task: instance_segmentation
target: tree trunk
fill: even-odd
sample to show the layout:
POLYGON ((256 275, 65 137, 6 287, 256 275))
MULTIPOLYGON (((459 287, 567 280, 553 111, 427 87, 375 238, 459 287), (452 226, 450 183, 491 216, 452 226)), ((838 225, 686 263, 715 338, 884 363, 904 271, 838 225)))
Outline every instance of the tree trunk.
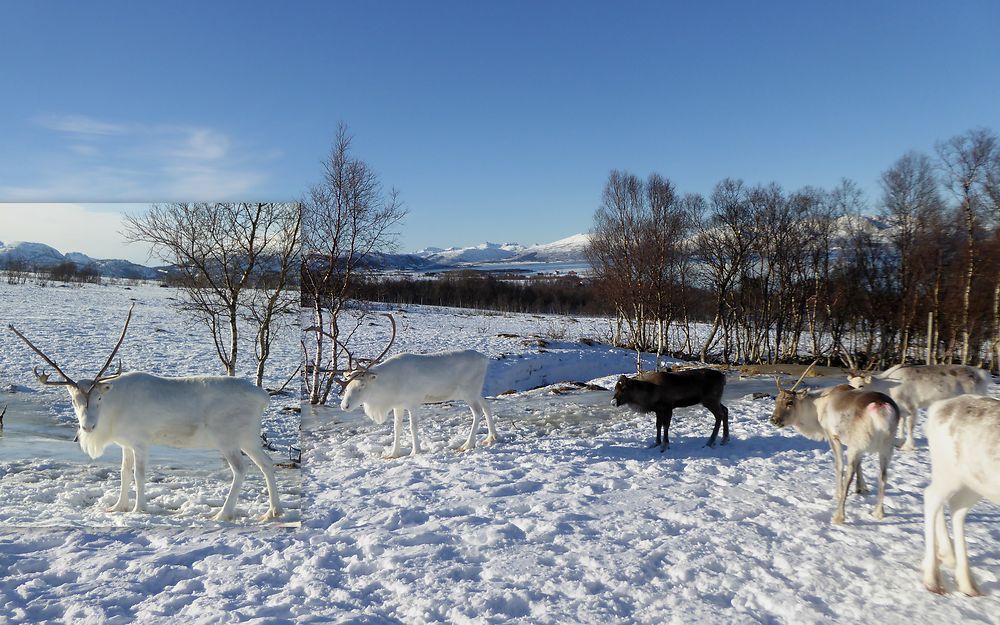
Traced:
POLYGON ((227 376, 236 376, 236 371, 238 348, 238 333, 237 322, 238 318, 235 303, 236 299, 234 297, 234 304, 229 309, 230 345, 228 360, 226 364, 227 372, 227 376))

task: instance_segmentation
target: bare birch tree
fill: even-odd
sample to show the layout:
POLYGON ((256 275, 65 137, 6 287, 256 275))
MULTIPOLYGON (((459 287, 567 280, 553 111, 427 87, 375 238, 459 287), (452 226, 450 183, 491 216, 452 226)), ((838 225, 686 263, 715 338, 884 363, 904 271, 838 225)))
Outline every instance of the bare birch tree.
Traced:
POLYGON ((302 342, 305 366, 305 386, 311 404, 327 403, 337 373, 347 362, 349 340, 359 321, 349 329, 346 315, 352 303, 352 289, 357 278, 372 268, 375 254, 392 248, 396 238, 394 229, 407 214, 395 189, 384 191, 379 176, 372 167, 351 155, 352 139, 346 126, 340 125, 330 153, 323 163, 323 180, 311 188, 303 204, 302 238, 303 244, 302 278, 303 304, 312 310, 312 323, 304 332, 302 342))
MULTIPOLYGON (((177 203, 152 206, 144 215, 126 215, 124 234, 127 240, 148 243, 160 261, 176 266, 176 282, 186 295, 181 307, 207 326, 210 332, 216 352, 226 375, 235 376, 239 357, 239 321, 256 282, 262 260, 270 254, 274 247, 288 238, 287 221, 280 216, 297 210, 297 206, 272 203, 177 203)), ((257 384, 262 384, 264 362, 259 362, 257 384)))
POLYGON ((971 344, 970 308, 973 280, 977 267, 977 249, 976 240, 981 228, 982 212, 987 202, 991 172, 1000 160, 1000 142, 993 131, 980 127, 937 144, 936 148, 946 187, 955 195, 959 202, 959 209, 966 235, 965 270, 963 279, 961 332, 962 338, 960 357, 961 364, 967 364, 970 358, 971 344))

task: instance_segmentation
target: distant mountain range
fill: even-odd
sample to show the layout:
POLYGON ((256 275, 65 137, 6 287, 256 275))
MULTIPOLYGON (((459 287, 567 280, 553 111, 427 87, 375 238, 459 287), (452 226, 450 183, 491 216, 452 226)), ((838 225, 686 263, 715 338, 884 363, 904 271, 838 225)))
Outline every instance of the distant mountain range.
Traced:
POLYGON ((446 249, 436 248, 427 248, 414 253, 414 255, 443 265, 481 264, 485 263, 550 262, 585 262, 584 252, 589 242, 589 234, 578 234, 550 243, 526 246, 515 243, 485 243, 470 247, 454 247, 446 249))
MULTIPOLYGON (((385 269, 422 272, 443 271, 458 269, 488 269, 518 263, 536 263, 587 264, 585 252, 590 240, 589 234, 578 234, 552 242, 525 246, 517 243, 487 243, 466 247, 429 247, 412 253, 390 254, 375 254, 369 259, 371 265, 385 269)), ((94 267, 102 276, 123 278, 160 279, 169 273, 172 267, 149 267, 118 259, 95 259, 78 252, 62 253, 46 244, 26 242, 0 243, 0 269, 13 260, 20 260, 33 267, 47 268, 67 261, 76 263, 78 267, 94 267)), ((839 219, 835 226, 835 240, 845 236, 852 230, 863 229, 884 242, 893 230, 886 224, 869 217, 845 217, 839 219)))
POLYGON ((67 262, 72 262, 79 268, 93 268, 101 275, 106 277, 153 280, 163 277, 169 271, 166 267, 153 268, 120 259, 95 259, 79 252, 71 252, 64 254, 52 247, 45 244, 33 242, 16 242, 6 243, 0 242, 0 268, 4 268, 13 263, 22 263, 31 269, 46 269, 67 262))
MULTIPOLYGON (((552 243, 531 245, 486 243, 469 247, 428 248, 409 254, 375 254, 371 260, 372 264, 384 268, 412 271, 443 271, 451 269, 481 267, 488 270, 491 264, 508 263, 585 263, 584 253, 590 235, 578 234, 552 243)), ((63 253, 46 244, 34 242, 0 242, 0 270, 15 262, 34 269, 47 269, 65 262, 75 263, 78 268, 92 268, 105 277, 136 279, 163 279, 170 271, 172 267, 150 267, 119 259, 96 259, 80 252, 63 253)))
POLYGON ((425 272, 465 269, 479 269, 486 270, 517 263, 557 263, 586 264, 585 250, 589 242, 589 234, 578 234, 554 242, 527 246, 516 243, 493 243, 489 242, 467 247, 430 247, 411 253, 373 254, 370 259, 371 264, 382 269, 425 272))

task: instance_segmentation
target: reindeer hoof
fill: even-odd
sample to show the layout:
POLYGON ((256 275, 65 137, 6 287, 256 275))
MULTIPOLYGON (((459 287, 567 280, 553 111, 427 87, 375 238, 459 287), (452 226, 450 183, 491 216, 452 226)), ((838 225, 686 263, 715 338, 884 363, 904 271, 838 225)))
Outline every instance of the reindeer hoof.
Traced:
POLYGON ((401 457, 401 451, 397 449, 394 449, 382 455, 382 459, 387 460, 395 459, 401 457))
POLYGON ((716 445, 715 441, 710 441, 704 446, 711 448, 715 448, 716 446, 716 445))
POLYGON ((967 596, 972 597, 982 596, 982 593, 974 586, 967 588, 959 588, 960 592, 961 592, 967 596))
POLYGON ((944 595, 945 591, 943 587, 939 584, 925 584, 925 588, 932 593, 940 595, 944 595))
POLYGON ((831 518, 831 523, 835 525, 843 525, 845 521, 844 515, 840 514, 836 514, 831 518))
POLYGON ((489 435, 482 441, 481 446, 489 446, 494 444, 498 441, 498 437, 493 435, 489 435))
POLYGON ((904 441, 899 447, 899 451, 904 452, 912 452, 916 450, 916 447, 912 441, 904 441))
POLYGON ((123 513, 129 511, 130 507, 126 501, 124 504, 117 504, 111 507, 104 510, 109 513, 123 513))
POLYGON ((264 522, 276 519, 280 517, 283 513, 283 509, 275 507, 270 507, 268 511, 258 517, 258 521, 264 521, 264 522))
POLYGON ((211 520, 219 521, 230 522, 234 520, 236 514, 230 513, 225 513, 222 511, 213 516, 211 520))
POLYGON ((728 437, 724 437, 726 438, 723 438, 720 444, 720 445, 724 446, 728 444, 730 439, 728 437))
POLYGON ((877 520, 883 520, 885 516, 883 508, 879 508, 872 511, 872 517, 876 519, 877 520))

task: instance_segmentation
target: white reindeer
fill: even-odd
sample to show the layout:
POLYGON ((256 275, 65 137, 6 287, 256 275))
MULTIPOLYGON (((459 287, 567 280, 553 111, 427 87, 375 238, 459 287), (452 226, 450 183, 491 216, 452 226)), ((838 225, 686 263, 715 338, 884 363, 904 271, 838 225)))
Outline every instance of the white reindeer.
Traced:
POLYGON ((931 482, 924 495, 925 551, 923 563, 923 582, 929 591, 943 593, 939 564, 954 565, 958 589, 966 595, 975 596, 980 594, 970 570, 965 535, 965 519, 969 510, 983 497, 1000 504, 1000 400, 974 395, 964 395, 934 403, 929 409, 926 429, 932 465, 931 482), (948 535, 943 508, 946 501, 951 509, 954 537, 954 548, 948 535))
POLYGON ((136 500, 132 509, 133 513, 146 512, 145 473, 149 445, 220 450, 232 470, 233 480, 223 506, 213 519, 232 520, 246 468, 241 452, 245 453, 260 469, 264 475, 268 490, 269 508, 260 520, 275 519, 282 514, 272 461, 261 446, 260 433, 261 418, 269 400, 267 392, 245 381, 230 377, 202 376, 167 378, 137 372, 121 373, 121 364, 115 374, 104 375, 125 338, 132 311, 131 306, 121 336, 105 364, 94 378, 75 381, 12 325, 7 326, 62 376, 62 381, 49 381, 49 375, 34 368, 34 374, 41 384, 66 386, 79 422, 78 438, 81 447, 92 459, 101 456, 108 445, 114 443, 122 447, 121 486, 118 501, 107 511, 122 512, 129 510, 129 492, 133 473, 136 487, 136 500))
POLYGON ((861 464, 864 453, 878 453, 880 461, 879 485, 877 502, 872 514, 875 519, 885 518, 883 504, 888 467, 894 447, 894 440, 899 420, 899 411, 892 399, 883 393, 855 389, 846 384, 823 390, 796 390, 812 364, 789 390, 782 389, 776 378, 778 390, 772 422, 776 427, 793 426, 802 434, 814 440, 828 440, 833 453, 836 473, 835 508, 831 523, 842 524, 845 518, 845 502, 852 479, 857 475, 857 493, 868 492, 862 477, 861 464), (847 473, 845 478, 842 450, 843 445, 847 446, 847 473))
POLYGON ((914 451, 914 427, 917 410, 928 406, 934 402, 968 393, 984 395, 988 393, 990 381, 987 371, 975 367, 960 365, 941 364, 937 365, 896 365, 881 373, 876 374, 852 372, 847 378, 851 386, 884 393, 892 397, 900 409, 904 424, 905 439, 900 447, 901 451, 914 451))
POLYGON ((422 452, 419 442, 417 408, 424 404, 461 400, 468 404, 473 416, 473 422, 467 441, 457 449, 464 451, 475 448, 481 415, 486 419, 488 434, 481 444, 490 445, 498 439, 490 410, 482 394, 488 362, 488 357, 474 350, 441 352, 429 354, 401 353, 378 363, 388 351, 395 337, 395 322, 387 315, 393 323, 393 334, 388 347, 365 368, 350 371, 345 379, 339 381, 344 388, 341 407, 346 412, 361 406, 368 417, 380 424, 384 422, 390 410, 394 413, 393 446, 385 458, 395 458, 401 456, 401 436, 404 410, 409 413, 412 444, 410 455, 413 456, 422 452))

